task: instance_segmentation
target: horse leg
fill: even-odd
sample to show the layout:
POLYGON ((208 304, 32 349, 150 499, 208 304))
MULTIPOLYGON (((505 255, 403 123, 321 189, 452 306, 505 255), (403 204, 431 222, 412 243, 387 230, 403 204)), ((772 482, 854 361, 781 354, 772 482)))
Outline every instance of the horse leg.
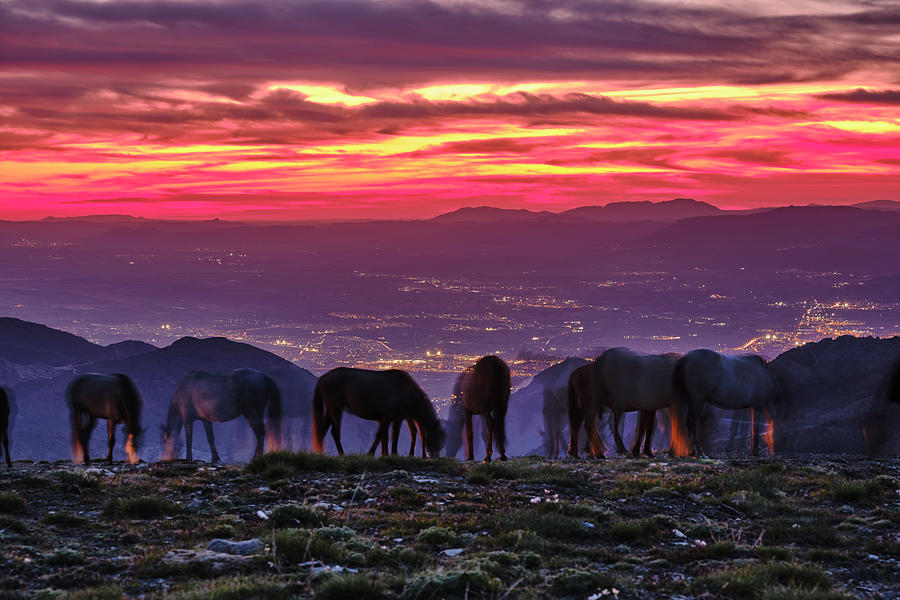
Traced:
POLYGON ((698 426, 701 416, 703 404, 701 403, 691 402, 688 407, 687 418, 686 417, 689 440, 691 447, 691 452, 702 458, 707 457, 702 447, 698 426))
POLYGON ((750 408, 752 431, 752 439, 751 452, 754 457, 759 455, 759 437, 760 425, 758 417, 754 408, 750 408))
POLYGON ((212 424, 210 421, 202 420, 201 421, 205 430, 207 439, 210 447, 211 453, 211 463, 218 463, 220 460, 214 441, 214 436, 212 424))
MULTIPOLYGON (((256 448, 253 457, 255 458, 263 454, 265 450, 264 446, 265 442, 266 434, 264 417, 261 413, 259 417, 251 426, 257 441, 256 448)), ((211 424, 210 429, 211 431, 211 424)))
POLYGON ((484 416, 484 421, 487 429, 486 454, 483 463, 490 463, 492 459, 493 449, 493 440, 495 429, 494 417, 489 410, 484 416))
POLYGON ((605 458, 597 427, 597 415, 593 414, 587 414, 585 420, 585 427, 588 439, 591 449, 591 453, 594 458, 605 458))
POLYGON ((186 457, 187 462, 193 462, 192 453, 192 436, 194 420, 189 420, 185 422, 186 457))
POLYGON ((391 430, 391 455, 398 455, 398 446, 400 431, 403 423, 401 419, 392 423, 391 430))
POLYGON ((387 441, 388 429, 392 423, 387 420, 379 422, 379 426, 373 443, 368 452, 368 456, 374 456, 377 447, 381 442, 382 448, 382 456, 387 455, 387 441))
POLYGON ((337 414, 331 416, 331 431, 334 443, 339 455, 344 456, 344 451, 340 441, 341 412, 337 412, 337 414))
POLYGON ((637 458, 640 453, 640 449, 644 434, 644 428, 645 420, 644 411, 639 411, 634 441, 630 450, 631 456, 637 458))
POLYGON ((93 430, 96 424, 96 420, 94 416, 88 413, 87 414, 87 423, 83 424, 80 423, 80 415, 79 418, 79 437, 82 448, 84 462, 86 466, 90 466, 89 448, 90 438, 93 430))
POLYGON ((579 454, 578 450, 579 442, 578 438, 582 423, 582 415, 570 410, 569 417, 569 444, 567 452, 568 455, 573 458, 578 458, 579 454))
MULTIPOLYGON (((415 456, 415 450, 417 438, 418 429, 415 421, 411 419, 407 419, 407 425, 409 430, 411 441, 410 449, 409 454, 410 457, 415 456)), ((425 449, 424 442, 422 446, 423 450, 423 459, 425 456, 425 449)))
POLYGON ((654 455, 652 451, 652 438, 654 433, 656 412, 655 410, 650 411, 644 411, 646 414, 644 418, 644 437, 645 441, 643 454, 648 458, 652 458, 654 455))
POLYGON ((6 464, 8 468, 12 468, 12 464, 10 456, 9 445, 9 436, 8 431, 4 431, 2 440, 5 453, 5 458, 6 464))
POLYGON ((466 460, 470 461, 474 460, 473 437, 473 414, 467 410, 465 411, 466 449, 466 460))
POLYGON ((114 419, 110 418, 108 421, 108 452, 107 461, 109 465, 113 464, 113 452, 115 441, 115 429, 116 423, 114 419))
POLYGON ((613 432, 616 448, 616 452, 621 455, 627 454, 627 452, 619 430, 622 424, 624 413, 617 411, 612 412, 614 421, 613 432))

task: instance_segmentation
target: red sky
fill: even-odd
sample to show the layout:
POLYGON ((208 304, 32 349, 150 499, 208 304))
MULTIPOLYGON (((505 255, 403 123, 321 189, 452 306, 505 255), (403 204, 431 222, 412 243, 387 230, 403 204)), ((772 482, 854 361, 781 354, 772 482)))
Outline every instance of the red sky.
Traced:
POLYGON ((469 205, 561 210, 584 204, 691 197, 726 207, 900 199, 900 9, 894 0, 755 2, 691 0, 680 2, 545 0, 315 0, 300 2, 241 0, 198 1, 0 0, 0 218, 18 219, 98 213, 125 213, 150 217, 295 219, 354 217, 423 217, 469 205))

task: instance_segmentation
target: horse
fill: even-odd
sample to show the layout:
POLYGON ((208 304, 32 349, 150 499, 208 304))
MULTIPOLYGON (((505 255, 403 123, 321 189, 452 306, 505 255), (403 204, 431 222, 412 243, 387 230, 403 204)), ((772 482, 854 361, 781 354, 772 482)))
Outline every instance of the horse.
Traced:
POLYGON ((169 405, 166 424, 163 428, 163 442, 166 449, 166 458, 171 459, 174 454, 174 442, 183 425, 186 438, 186 460, 192 461, 192 435, 194 420, 202 420, 211 451, 211 462, 216 463, 220 460, 214 441, 212 423, 229 421, 244 415, 256 438, 254 458, 264 453, 264 441, 267 435, 272 445, 280 448, 281 436, 282 402, 279 388, 271 378, 258 370, 243 368, 225 374, 192 371, 180 381, 169 405), (267 427, 264 417, 267 416, 267 427))
POLYGON ((614 413, 616 423, 613 430, 617 450, 624 455, 625 449, 619 430, 618 423, 622 413, 636 411, 640 413, 636 437, 630 452, 635 457, 641 453, 640 446, 644 442, 643 455, 652 457, 652 440, 656 411, 669 407, 672 402, 672 372, 678 356, 673 354, 657 355, 640 355, 626 348, 612 348, 600 355, 592 365, 591 387, 594 401, 601 411, 603 406, 614 413))
POLYGON ((9 426, 11 409, 9 396, 5 388, 0 387, 0 437, 5 453, 5 460, 8 468, 12 468, 12 464, 10 456, 9 445, 9 435, 8 430, 9 426))
MULTIPOLYGON (((680 456, 689 454, 705 456, 697 429, 699 420, 706 405, 728 410, 739 409, 750 409, 753 425, 752 454, 758 456, 759 421, 758 414, 761 410, 772 423, 771 412, 780 402, 782 396, 778 379, 773 367, 758 355, 738 356, 728 356, 704 349, 690 351, 675 363, 672 380, 673 396, 670 412, 674 453, 680 456)), ((771 440, 772 430, 765 435, 771 440)))
POLYGON ((545 369, 534 377, 534 381, 542 386, 542 412, 544 423, 544 444, 548 458, 554 459, 559 457, 560 448, 564 446, 563 421, 566 414, 567 385, 570 374, 575 368, 588 363, 583 359, 570 357, 563 361, 545 369))
POLYGON ((90 436, 96 424, 96 418, 105 418, 108 422, 108 449, 107 462, 112 465, 115 440, 115 426, 119 423, 124 423, 127 437, 125 447, 129 462, 133 464, 137 462, 138 441, 143 431, 140 426, 142 406, 142 400, 133 382, 128 376, 121 374, 106 375, 96 374, 85 374, 74 379, 67 388, 67 395, 73 428, 75 452, 76 458, 80 457, 86 465, 90 465, 89 446, 90 436))
POLYGON ((597 429, 597 421, 600 413, 593 390, 594 364, 588 363, 572 371, 568 379, 567 394, 567 405, 569 421, 569 446, 566 454, 573 458, 578 458, 578 434, 583 423, 587 436, 587 444, 585 452, 595 458, 605 458, 604 446, 597 429))
MULTIPOLYGON (((391 455, 398 455, 398 446, 400 431, 404 420, 400 419, 393 422, 391 434, 391 455)), ((411 457, 415 455, 415 451, 418 431, 418 427, 413 419, 405 419, 411 437, 409 455, 411 457)), ((422 449, 422 457, 426 458, 426 450, 423 442, 422 449)))
POLYGON ((395 369, 379 371, 345 367, 338 367, 327 372, 318 379, 313 397, 313 437, 314 451, 320 453, 324 452, 324 437, 330 428, 339 455, 344 455, 340 437, 341 416, 345 410, 363 419, 379 421, 379 427, 373 444, 368 453, 373 456, 377 446, 381 443, 383 455, 386 453, 388 427, 393 423, 413 419, 421 431, 424 445, 430 458, 438 456, 444 442, 444 432, 433 406, 425 393, 407 372, 395 369))
POLYGON ((492 461, 493 443, 497 443, 500 461, 507 461, 505 449, 506 440, 505 420, 511 389, 510 370, 504 361, 497 356, 489 355, 481 358, 473 365, 467 368, 459 377, 457 381, 458 394, 464 411, 466 434, 466 460, 474 460, 472 415, 483 415, 487 431, 485 464, 492 461))

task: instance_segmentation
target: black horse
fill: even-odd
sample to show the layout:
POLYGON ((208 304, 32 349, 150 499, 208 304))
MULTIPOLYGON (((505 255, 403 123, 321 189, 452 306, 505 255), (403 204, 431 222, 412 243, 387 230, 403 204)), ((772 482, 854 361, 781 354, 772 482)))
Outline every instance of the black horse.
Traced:
POLYGON ((212 374, 201 371, 192 371, 180 382, 169 406, 167 422, 163 429, 163 441, 166 448, 166 458, 172 458, 174 451, 174 440, 184 425, 187 445, 186 459, 192 461, 192 433, 194 420, 202 420, 211 450, 211 462, 219 462, 220 458, 215 447, 212 422, 230 421, 243 415, 247 420, 256 437, 255 457, 264 452, 264 441, 268 434, 271 447, 279 448, 281 443, 281 424, 282 412, 281 397, 278 387, 270 377, 254 369, 239 369, 227 374, 212 374), (268 427, 265 423, 264 415, 268 415, 268 427))
POLYGON ((340 367, 326 372, 318 379, 313 398, 313 442, 315 451, 321 453, 324 449, 324 437, 330 428, 338 454, 344 455, 340 433, 342 415, 345 410, 363 419, 379 421, 379 426, 375 441, 369 451, 370 455, 374 454, 376 447, 381 443, 383 454, 387 451, 388 428, 391 424, 411 419, 417 424, 429 456, 434 457, 438 456, 443 445, 445 435, 432 405, 426 394, 407 372, 395 369, 380 371, 340 367))
POLYGON ((500 461, 507 460, 505 449, 506 440, 505 421, 511 389, 510 370, 504 361, 496 356, 490 355, 481 358, 459 376, 454 391, 456 402, 461 404, 461 408, 464 415, 466 434, 466 460, 474 460, 472 415, 483 415, 487 431, 485 463, 492 461, 493 443, 497 443, 500 461))
POLYGON ((86 374, 78 377, 71 382, 67 390, 67 395, 73 427, 76 460, 80 459, 90 465, 89 448, 90 437, 98 418, 108 419, 108 463, 112 464, 116 424, 124 423, 127 437, 125 447, 129 462, 133 464, 137 462, 138 443, 142 430, 140 425, 142 406, 142 400, 133 382, 128 376, 121 374, 106 375, 96 374, 86 374))
POLYGON ((10 456, 9 445, 9 425, 11 408, 9 396, 5 388, 0 387, 0 437, 5 453, 5 459, 7 467, 11 468, 12 464, 10 456))

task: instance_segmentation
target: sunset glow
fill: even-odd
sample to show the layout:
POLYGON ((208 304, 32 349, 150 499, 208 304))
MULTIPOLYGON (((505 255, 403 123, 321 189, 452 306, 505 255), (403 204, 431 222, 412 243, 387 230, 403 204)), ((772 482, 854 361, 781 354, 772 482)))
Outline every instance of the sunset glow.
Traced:
POLYGON ((662 3, 514 2, 271 2, 55 1, 0 0, 0 217, 13 219, 100 213, 126 213, 149 217, 268 219, 426 217, 471 204, 556 210, 622 200, 661 200, 689 196, 729 208, 896 199, 900 164, 900 94, 896 80, 898 8, 865 2, 798 3, 791 10, 767 1, 744 13, 723 2, 662 3))

